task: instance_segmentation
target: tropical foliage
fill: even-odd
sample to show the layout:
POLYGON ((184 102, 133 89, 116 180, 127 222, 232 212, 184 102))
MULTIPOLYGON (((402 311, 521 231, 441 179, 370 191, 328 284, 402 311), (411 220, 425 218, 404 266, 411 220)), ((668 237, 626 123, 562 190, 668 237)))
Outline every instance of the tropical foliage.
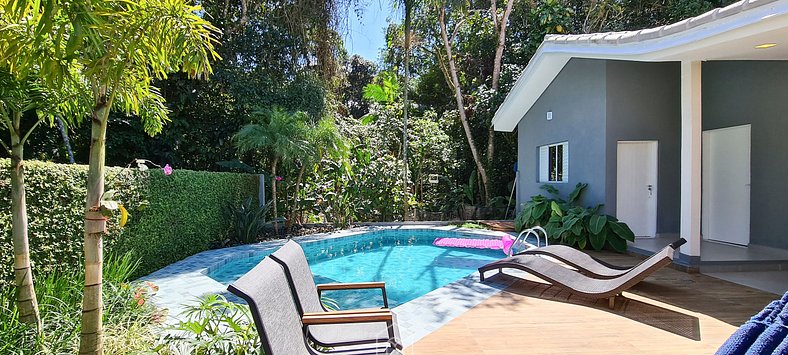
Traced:
POLYGON ((608 247, 619 252, 625 252, 627 248, 627 241, 634 241, 634 234, 626 224, 619 221, 613 216, 600 214, 602 205, 585 208, 579 205, 579 201, 583 192, 589 185, 579 182, 566 200, 558 198, 559 191, 550 185, 542 185, 544 189, 554 197, 549 198, 542 195, 532 196, 530 200, 525 204, 515 220, 515 226, 517 231, 536 226, 540 226, 544 228, 551 242, 556 242, 584 249, 590 246, 596 250, 608 247))
MULTIPOLYGON (((517 135, 493 132, 490 124, 495 112, 546 34, 630 30, 666 24, 734 2, 730 0, 554 0, 478 2, 447 0, 394 2, 404 20, 386 27, 386 44, 378 58, 349 57, 341 40, 347 16, 364 13, 364 3, 353 0, 270 0, 16 1, 0 0, 0 156, 9 158, 0 188, 8 191, 2 204, 13 213, 0 215, 7 252, 0 258, 6 266, 16 263, 15 304, 4 301, 15 321, 41 325, 36 347, 51 328, 41 295, 50 295, 46 289, 37 294, 34 285, 47 285, 60 260, 85 265, 85 292, 68 291, 84 297, 81 352, 96 353, 111 349, 111 342, 102 343, 102 321, 113 315, 102 314, 102 297, 111 283, 102 284, 102 245, 114 251, 133 251, 142 260, 141 273, 212 246, 258 240, 270 220, 278 233, 305 223, 321 222, 344 226, 361 221, 386 221, 418 218, 453 219, 468 212, 498 218, 514 202, 509 200, 515 176, 517 135), (171 176, 128 174, 143 181, 136 183, 122 173, 117 181, 105 180, 105 165, 122 166, 141 157, 180 168, 171 176), (242 203, 257 178, 246 175, 204 175, 182 169, 263 173, 271 196, 270 215, 253 199, 242 203), (66 168, 38 175, 24 159, 90 164, 78 173, 66 168), (126 217, 123 206, 133 214, 128 230, 116 230, 126 217), (83 244, 74 232, 85 226, 83 244), (62 194, 43 196, 50 188, 62 194), (39 299, 42 313, 38 317, 35 302, 39 299), (28 231, 40 237, 28 241, 28 231)), ((544 225, 558 241, 582 247, 623 249, 633 233, 621 222, 578 204, 583 185, 567 198, 536 196, 522 209, 517 225, 544 225)))

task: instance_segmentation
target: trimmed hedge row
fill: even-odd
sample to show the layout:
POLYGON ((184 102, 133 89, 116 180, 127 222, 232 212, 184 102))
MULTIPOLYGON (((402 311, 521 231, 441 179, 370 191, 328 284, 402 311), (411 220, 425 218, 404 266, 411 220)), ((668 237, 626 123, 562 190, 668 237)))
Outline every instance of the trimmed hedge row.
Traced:
MULTIPOLYGON (((229 204, 237 205, 245 198, 258 196, 258 176, 249 174, 202 172, 177 169, 167 177, 160 169, 141 171, 134 169, 108 168, 106 172, 106 190, 116 190, 115 198, 129 210, 130 217, 125 229, 118 228, 117 220, 109 222, 109 232, 104 243, 106 253, 118 254, 130 251, 142 260, 137 274, 143 275, 193 254, 209 249, 212 243, 227 234, 232 222, 225 214, 225 206, 229 204)), ((32 262, 36 274, 56 272, 65 268, 75 268, 82 264, 83 217, 86 194, 87 165, 65 165, 34 161, 27 161, 25 166, 26 194, 32 262)), ((0 158, 0 246, 0 284, 13 282, 9 160, 0 158)))

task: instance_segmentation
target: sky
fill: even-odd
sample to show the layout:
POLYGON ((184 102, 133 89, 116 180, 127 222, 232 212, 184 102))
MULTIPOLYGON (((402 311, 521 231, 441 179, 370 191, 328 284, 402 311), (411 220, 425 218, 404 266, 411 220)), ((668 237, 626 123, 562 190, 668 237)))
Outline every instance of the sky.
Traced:
POLYGON ((377 62, 378 56, 381 49, 385 47, 385 29, 387 26, 387 18, 392 18, 396 19, 396 15, 392 9, 390 0, 369 0, 361 13, 361 19, 352 11, 348 17, 348 29, 344 35, 345 48, 351 56, 357 54, 370 61, 377 62))

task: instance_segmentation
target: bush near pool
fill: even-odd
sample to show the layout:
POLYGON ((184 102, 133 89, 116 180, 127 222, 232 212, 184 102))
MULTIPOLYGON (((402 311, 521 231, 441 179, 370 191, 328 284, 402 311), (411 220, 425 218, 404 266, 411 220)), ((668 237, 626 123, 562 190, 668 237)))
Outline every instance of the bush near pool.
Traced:
MULTIPOLYGON (((116 190, 114 200, 121 202, 129 210, 130 218, 125 228, 120 229, 116 219, 109 224, 109 233, 104 240, 106 253, 120 255, 131 250, 141 262, 136 276, 146 274, 196 253, 209 249, 211 243, 228 232, 231 221, 225 217, 224 205, 237 204, 244 199, 257 196, 259 183, 258 175, 180 170, 175 167, 173 174, 166 176, 159 168, 141 172, 137 169, 106 168, 106 190, 116 190)), ((31 258, 36 276, 78 267, 82 264, 83 222, 86 194, 87 166, 57 164, 35 161, 25 161, 26 194, 31 258)), ((0 215, 0 250, 12 250, 9 159, 0 159, 0 209, 7 212, 0 215)), ((13 253, 1 253, 0 258, 0 286, 12 285, 13 280, 13 253)))

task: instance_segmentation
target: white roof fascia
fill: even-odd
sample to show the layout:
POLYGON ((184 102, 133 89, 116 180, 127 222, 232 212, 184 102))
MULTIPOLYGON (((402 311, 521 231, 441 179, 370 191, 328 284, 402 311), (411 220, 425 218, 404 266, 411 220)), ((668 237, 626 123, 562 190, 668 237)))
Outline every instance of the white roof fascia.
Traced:
POLYGON ((725 8, 716 9, 696 17, 673 24, 651 29, 636 31, 577 35, 550 35, 546 37, 497 111, 492 122, 496 131, 513 131, 519 122, 556 77, 571 58, 580 58, 637 61, 664 61, 703 60, 702 56, 703 50, 762 32, 788 27, 788 0, 752 0, 735 3, 725 8))

